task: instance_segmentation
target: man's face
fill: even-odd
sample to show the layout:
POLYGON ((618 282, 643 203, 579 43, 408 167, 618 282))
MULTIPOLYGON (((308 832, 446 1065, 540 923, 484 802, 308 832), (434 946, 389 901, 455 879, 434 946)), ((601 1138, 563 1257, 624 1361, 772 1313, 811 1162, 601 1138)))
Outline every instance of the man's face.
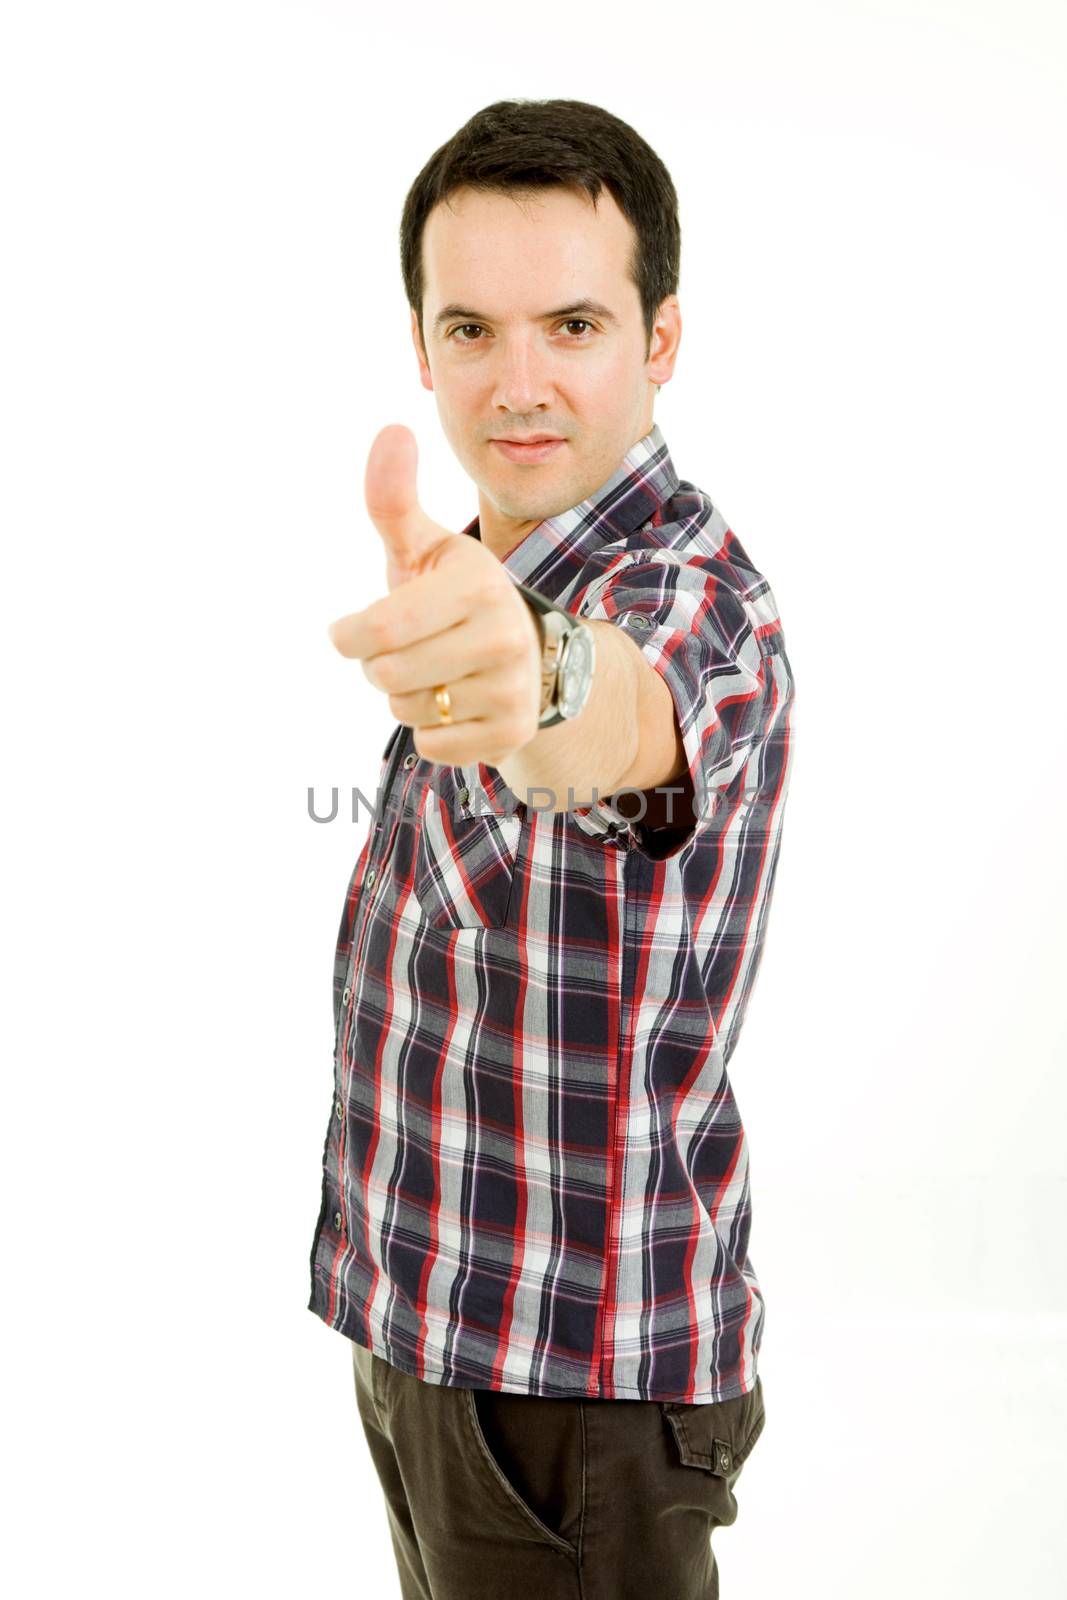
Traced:
POLYGON ((521 197, 462 189, 434 208, 423 232, 425 352, 420 348, 414 311, 412 332, 424 386, 434 391, 442 427, 458 459, 478 486, 482 539, 501 557, 543 519, 568 509, 600 487, 618 467, 625 452, 652 427, 653 386, 671 377, 681 328, 676 296, 665 300, 659 312, 649 359, 638 291, 627 272, 636 234, 608 191, 602 188, 595 211, 585 194, 552 188, 521 197), (512 459, 492 441, 502 435, 523 437, 543 433, 561 436, 563 441, 543 459, 512 459), (547 316, 584 300, 602 307, 547 316))

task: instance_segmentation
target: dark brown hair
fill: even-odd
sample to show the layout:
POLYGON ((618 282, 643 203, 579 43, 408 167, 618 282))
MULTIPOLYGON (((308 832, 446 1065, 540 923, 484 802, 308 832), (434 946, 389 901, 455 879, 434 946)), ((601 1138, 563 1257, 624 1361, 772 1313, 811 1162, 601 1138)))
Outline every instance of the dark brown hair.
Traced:
POLYGON ((519 195, 537 189, 560 187, 584 191, 595 206, 602 187, 606 187, 637 235, 627 270, 639 293, 650 353, 655 314, 665 297, 677 293, 681 242, 677 195, 667 168, 649 145, 626 123, 595 104, 570 99, 500 100, 481 109, 429 158, 406 195, 400 229, 401 266, 408 303, 416 311, 419 334, 425 350, 422 319, 424 291, 422 240, 426 220, 435 206, 461 187, 519 195))

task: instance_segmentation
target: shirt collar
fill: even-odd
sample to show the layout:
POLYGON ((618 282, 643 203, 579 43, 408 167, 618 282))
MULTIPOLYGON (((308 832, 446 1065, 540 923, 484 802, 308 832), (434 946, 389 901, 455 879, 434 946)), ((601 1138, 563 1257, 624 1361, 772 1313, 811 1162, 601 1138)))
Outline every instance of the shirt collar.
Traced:
MULTIPOLYGON (((506 554, 501 563, 518 582, 525 583, 552 600, 561 595, 599 546, 620 539, 644 525, 677 490, 680 483, 659 425, 654 423, 650 431, 628 449, 616 470, 598 489, 573 507, 543 520, 506 554)), ((479 520, 476 516, 462 532, 478 538, 479 520)))

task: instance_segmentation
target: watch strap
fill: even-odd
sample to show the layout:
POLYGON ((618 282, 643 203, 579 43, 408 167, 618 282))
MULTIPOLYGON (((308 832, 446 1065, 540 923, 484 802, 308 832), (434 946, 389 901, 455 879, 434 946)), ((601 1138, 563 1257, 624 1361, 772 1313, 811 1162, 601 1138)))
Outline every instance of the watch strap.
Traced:
POLYGON ((528 586, 516 582, 515 586, 522 594, 537 618, 542 645, 542 692, 540 709, 539 726, 548 727, 565 720, 558 708, 559 667, 563 643, 575 620, 566 610, 528 586))

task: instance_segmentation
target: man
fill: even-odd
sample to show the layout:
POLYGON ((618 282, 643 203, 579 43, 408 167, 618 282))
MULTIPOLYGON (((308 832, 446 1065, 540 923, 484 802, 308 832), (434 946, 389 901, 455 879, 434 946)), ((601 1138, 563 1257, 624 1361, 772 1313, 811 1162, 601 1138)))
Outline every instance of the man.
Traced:
POLYGON ((584 101, 515 102, 486 107, 430 159, 406 201, 400 241, 417 363, 453 449, 478 488, 479 515, 460 534, 433 523, 416 499, 414 436, 393 424, 375 438, 365 479, 367 509, 385 545, 387 593, 331 626, 332 641, 387 698, 398 724, 383 753, 376 815, 350 881, 335 957, 335 1094, 325 1143, 322 1203, 312 1249, 310 1310, 352 1340, 357 1407, 381 1483, 404 1597, 439 1600, 507 1595, 695 1599, 719 1594, 711 1530, 735 1519, 734 1484, 765 1420, 757 1362, 764 1306, 751 1261, 747 1142, 726 1071, 762 955, 790 766, 793 683, 772 591, 706 494, 678 478, 652 408, 680 347, 677 197, 661 161, 627 124, 584 101))

